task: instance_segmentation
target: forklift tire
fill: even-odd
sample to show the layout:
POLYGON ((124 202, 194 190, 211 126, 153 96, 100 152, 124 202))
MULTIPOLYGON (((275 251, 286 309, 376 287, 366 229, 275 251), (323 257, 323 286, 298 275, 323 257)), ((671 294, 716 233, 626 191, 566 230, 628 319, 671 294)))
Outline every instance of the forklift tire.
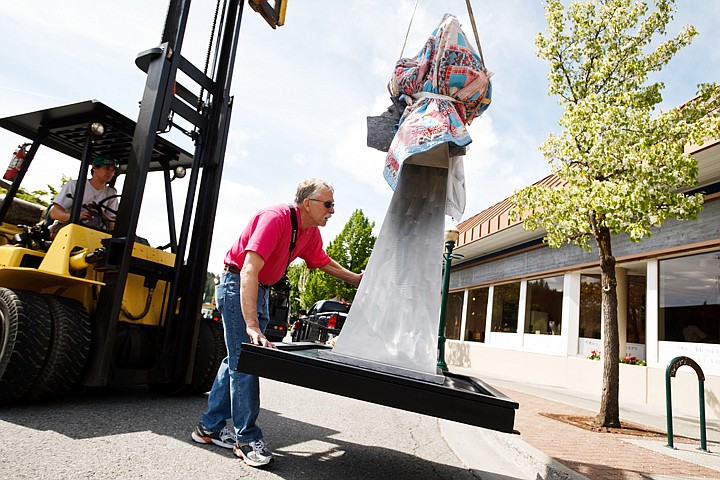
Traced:
POLYGON ((0 346, 0 406, 24 399, 38 377, 45 363, 50 343, 52 324, 48 307, 40 295, 32 292, 0 288, 0 321, 2 325, 2 336, 0 346))
POLYGON ((57 398, 66 394, 78 384, 84 369, 89 354, 91 342, 91 324, 89 316, 83 305, 75 300, 51 295, 42 295, 43 300, 47 302, 52 322, 52 328, 49 348, 45 363, 37 379, 25 398, 28 401, 40 401, 57 398))
POLYGON ((209 320, 203 319, 201 322, 194 368, 193 380, 191 386, 192 393, 205 393, 211 390, 213 384, 219 368, 223 360, 227 355, 227 351, 224 338, 224 330, 222 322, 217 320, 209 320))
POLYGON ((202 319, 200 323, 192 380, 190 384, 165 383, 161 384, 149 384, 149 388, 156 393, 167 395, 202 394, 207 392, 211 389, 221 363, 227 355, 224 338, 224 329, 221 321, 209 319, 202 319))

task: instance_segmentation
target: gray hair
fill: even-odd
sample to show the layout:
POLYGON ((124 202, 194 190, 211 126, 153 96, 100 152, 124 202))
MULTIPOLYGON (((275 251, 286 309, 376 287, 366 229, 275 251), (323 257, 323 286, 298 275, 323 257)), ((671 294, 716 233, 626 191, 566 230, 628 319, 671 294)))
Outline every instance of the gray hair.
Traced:
POLYGON ((326 182, 318 179, 312 178, 314 179, 308 179, 301 181, 298 185, 295 198, 295 203, 299 205, 306 199, 310 198, 316 195, 321 189, 326 188, 334 193, 334 190, 332 186, 326 182))

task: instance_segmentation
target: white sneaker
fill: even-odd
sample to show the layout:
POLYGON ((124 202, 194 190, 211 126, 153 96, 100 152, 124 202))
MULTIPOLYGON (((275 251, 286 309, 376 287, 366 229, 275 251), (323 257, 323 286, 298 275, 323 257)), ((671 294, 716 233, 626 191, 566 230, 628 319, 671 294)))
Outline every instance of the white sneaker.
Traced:
POLYGON ((234 447, 236 442, 236 437, 232 429, 226 426, 218 432, 212 432, 207 430, 201 422, 199 422, 191 436, 194 441, 198 443, 208 444, 212 443, 221 447, 230 449, 234 447))
POLYGON ((245 444, 236 443, 233 449, 235 455, 243 459, 248 466, 257 467, 266 465, 273 460, 273 454, 267 448, 263 440, 259 439, 245 444))

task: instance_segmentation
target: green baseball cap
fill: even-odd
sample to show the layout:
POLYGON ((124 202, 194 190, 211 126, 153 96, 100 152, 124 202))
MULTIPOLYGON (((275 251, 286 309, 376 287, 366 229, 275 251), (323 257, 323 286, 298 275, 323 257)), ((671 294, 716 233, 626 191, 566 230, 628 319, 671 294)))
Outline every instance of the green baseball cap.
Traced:
POLYGON ((94 157, 92 161, 92 165, 97 167, 110 166, 114 167, 116 170, 118 166, 117 163, 113 160, 105 156, 101 155, 94 157))

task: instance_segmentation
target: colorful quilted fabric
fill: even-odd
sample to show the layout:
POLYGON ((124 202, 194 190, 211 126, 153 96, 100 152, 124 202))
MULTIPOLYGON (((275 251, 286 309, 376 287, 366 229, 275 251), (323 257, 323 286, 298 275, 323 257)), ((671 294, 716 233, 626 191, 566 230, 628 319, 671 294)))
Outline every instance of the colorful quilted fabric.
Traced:
POLYGON ((395 188, 402 163, 413 155, 425 152, 446 142, 462 147, 472 142, 466 127, 489 107, 491 96, 490 74, 485 67, 483 60, 470 45, 455 16, 446 13, 439 25, 428 39, 423 49, 413 58, 403 58, 398 61, 388 87, 392 96, 400 96, 408 103, 386 158, 384 177, 391 187, 395 188))

